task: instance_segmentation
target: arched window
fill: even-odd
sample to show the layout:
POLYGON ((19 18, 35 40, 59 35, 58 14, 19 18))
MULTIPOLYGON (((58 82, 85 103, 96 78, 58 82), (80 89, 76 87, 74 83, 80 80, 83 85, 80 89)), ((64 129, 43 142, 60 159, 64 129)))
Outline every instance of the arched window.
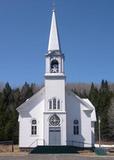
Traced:
POLYGON ((59 70, 59 65, 57 60, 55 59, 51 61, 51 73, 57 73, 59 70))
POLYGON ((56 109, 56 98, 53 98, 53 109, 56 109))
POLYGON ((58 100, 57 105, 57 109, 60 109, 60 100, 58 100))
POLYGON ((37 122, 34 118, 31 123, 32 123, 31 126, 31 133, 32 135, 36 135, 37 133, 37 122))
POLYGON ((49 109, 52 109, 52 100, 49 100, 49 109))
POLYGON ((51 109, 55 110, 59 110, 61 106, 60 101, 61 100, 57 99, 55 97, 51 99, 48 101, 48 106, 49 110, 53 110, 51 109))
POLYGON ((79 135, 79 124, 78 120, 74 120, 73 125, 73 134, 75 135, 79 135))

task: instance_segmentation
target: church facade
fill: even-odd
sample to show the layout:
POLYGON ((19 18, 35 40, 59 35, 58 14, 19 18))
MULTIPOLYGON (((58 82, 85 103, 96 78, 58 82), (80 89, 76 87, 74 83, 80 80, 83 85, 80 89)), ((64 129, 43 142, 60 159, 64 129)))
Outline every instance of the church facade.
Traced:
POLYGON ((95 109, 91 102, 87 99, 83 99, 79 97, 65 87, 65 79, 66 79, 64 71, 64 55, 61 50, 59 37, 56 19, 56 14, 53 9, 52 16, 51 26, 49 38, 48 51, 45 57, 45 80, 44 87, 21 105, 16 109, 19 113, 19 148, 32 148, 38 146, 43 146, 47 145, 58 146, 63 145, 61 146, 71 145, 81 147, 93 147, 95 142, 94 140, 95 136, 94 129, 94 125, 96 120, 96 116, 95 109))

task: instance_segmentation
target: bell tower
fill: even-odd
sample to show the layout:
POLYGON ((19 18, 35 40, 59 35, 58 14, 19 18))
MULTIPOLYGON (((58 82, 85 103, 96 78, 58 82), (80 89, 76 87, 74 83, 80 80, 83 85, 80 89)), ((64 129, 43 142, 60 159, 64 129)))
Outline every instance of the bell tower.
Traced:
POLYGON ((62 54, 61 49, 59 36, 56 18, 56 13, 54 9, 52 12, 52 16, 50 32, 49 39, 48 47, 48 51, 46 55, 45 56, 45 100, 44 119, 44 127, 45 139, 45 143, 48 145, 66 145, 66 116, 65 97, 65 84, 64 65, 64 54, 62 54))
MULTIPOLYGON (((51 108, 49 105, 49 100, 55 98, 57 102, 57 99, 60 99, 60 109, 63 111, 65 111, 65 83, 64 66, 64 54, 62 54, 61 49, 59 36, 57 24, 56 19, 56 14, 54 9, 52 12, 52 18, 50 32, 49 38, 48 51, 46 55, 45 56, 45 68, 46 66, 45 73, 45 85, 46 97, 46 101, 45 110, 47 111, 51 110, 49 108, 51 108)), ((56 106, 56 109, 54 111, 59 111, 56 106)), ((53 108, 53 105, 52 103, 52 107, 53 108)), ((52 108, 52 111, 54 110, 52 108)))

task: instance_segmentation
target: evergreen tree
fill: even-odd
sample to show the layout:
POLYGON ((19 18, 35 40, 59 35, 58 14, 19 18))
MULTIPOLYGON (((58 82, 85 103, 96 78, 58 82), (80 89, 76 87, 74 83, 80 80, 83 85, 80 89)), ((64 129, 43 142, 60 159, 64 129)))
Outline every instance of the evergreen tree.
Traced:
POLYGON ((110 133, 109 131, 110 135, 109 134, 110 138, 110 139, 114 141, 114 94, 111 100, 111 104, 110 107, 108 111, 108 117, 109 127, 110 133))
POLYGON ((25 101, 33 95, 32 86, 29 86, 29 85, 26 81, 21 90, 21 102, 24 102, 25 101))
POLYGON ((107 81, 102 80, 100 89, 99 90, 99 104, 98 113, 101 118, 101 131, 102 139, 103 139, 107 140, 110 134, 108 119, 108 111, 110 107, 110 103, 112 95, 111 90, 110 92, 109 86, 107 81))
MULTIPOLYGON (((91 85, 91 86, 89 94, 89 99, 95 107, 96 111, 96 116, 98 120, 99 112, 99 92, 97 88, 97 86, 96 88, 93 82, 91 85)), ((98 139, 98 124, 96 121, 95 128, 95 132, 96 134, 95 135, 97 141, 98 139)))
POLYGON ((88 96, 89 99, 95 107, 98 111, 98 107, 99 95, 98 89, 94 86, 94 82, 93 84, 92 82, 89 94, 89 98, 88 96))

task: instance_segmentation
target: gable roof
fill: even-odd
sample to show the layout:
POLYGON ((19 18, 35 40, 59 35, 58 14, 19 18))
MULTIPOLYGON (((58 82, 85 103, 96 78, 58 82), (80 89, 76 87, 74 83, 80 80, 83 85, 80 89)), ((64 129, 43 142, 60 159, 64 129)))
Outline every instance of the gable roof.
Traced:
POLYGON ((92 109, 93 107, 93 111, 95 109, 93 105, 90 101, 89 99, 85 98, 81 99, 91 106, 92 109))
POLYGON ((70 92, 69 93, 73 95, 71 96, 73 96, 79 101, 89 110, 95 110, 94 106, 92 104, 89 100, 90 99, 85 99, 81 98, 70 90, 66 88, 66 92, 70 92))
POLYGON ((23 103, 16 109, 19 113, 27 107, 33 105, 31 106, 36 106, 39 102, 39 100, 40 102, 43 96, 44 98, 45 88, 44 86, 43 88, 41 88, 38 92, 28 99, 23 103))
MULTIPOLYGON (((39 90, 41 91, 39 91, 30 98, 28 99, 16 109, 19 113, 23 113, 21 112, 26 111, 26 109, 30 110, 34 107, 44 98, 45 94, 45 87, 44 87, 39 90)), ((66 88, 66 93, 70 93, 74 98, 84 105, 85 108, 82 110, 86 111, 89 110, 87 111, 91 111, 91 119, 92 121, 96 121, 96 117, 95 108, 91 102, 90 103, 89 99, 83 98, 81 98, 72 92, 71 90, 67 89, 66 88)))
POLYGON ((92 113, 91 114, 91 120, 95 122, 96 121, 96 117, 95 108, 89 99, 85 99, 85 97, 83 100, 90 105, 93 109, 92 113))
POLYGON ((89 99, 83 98, 81 98, 72 92, 71 90, 67 89, 66 88, 66 93, 68 93, 68 92, 73 96, 74 96, 76 100, 77 100, 84 105, 84 107, 83 111, 90 111, 91 113, 91 121, 96 122, 96 117, 95 108, 92 103, 91 103, 89 99), (86 108, 86 109, 85 110, 85 108, 86 108))

